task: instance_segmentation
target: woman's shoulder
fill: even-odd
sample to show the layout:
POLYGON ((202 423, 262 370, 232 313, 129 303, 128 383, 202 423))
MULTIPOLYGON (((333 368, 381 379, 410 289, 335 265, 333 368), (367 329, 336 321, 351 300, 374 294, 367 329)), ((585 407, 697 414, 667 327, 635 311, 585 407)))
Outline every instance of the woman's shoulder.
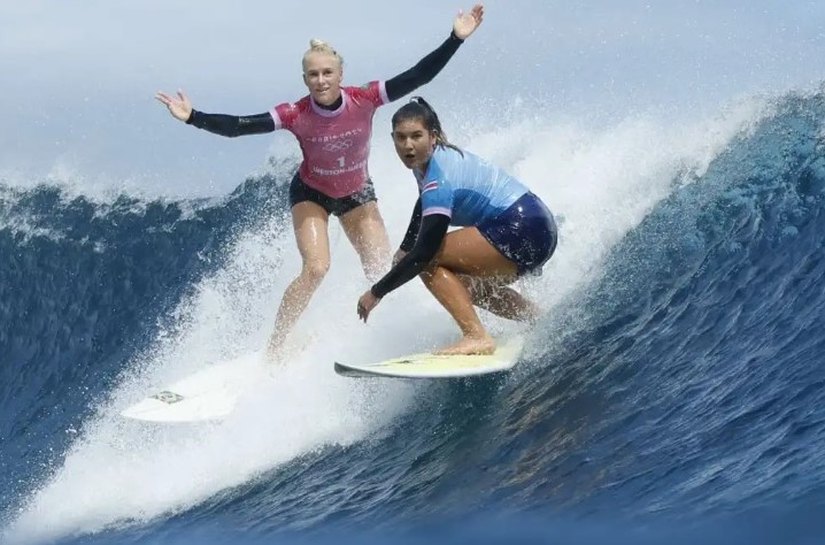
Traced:
POLYGON ((307 95, 297 100, 290 102, 282 102, 272 108, 282 114, 287 113, 296 114, 307 111, 311 109, 310 100, 310 96, 307 95))
POLYGON ((476 156, 460 148, 451 146, 442 145, 438 145, 433 154, 433 160, 440 165, 456 165, 460 163, 464 163, 476 160, 476 156))
POLYGON ((346 86, 341 88, 343 92, 347 94, 354 102, 359 103, 366 102, 378 106, 382 105, 389 101, 386 95, 386 90, 382 81, 374 80, 360 86, 346 86))

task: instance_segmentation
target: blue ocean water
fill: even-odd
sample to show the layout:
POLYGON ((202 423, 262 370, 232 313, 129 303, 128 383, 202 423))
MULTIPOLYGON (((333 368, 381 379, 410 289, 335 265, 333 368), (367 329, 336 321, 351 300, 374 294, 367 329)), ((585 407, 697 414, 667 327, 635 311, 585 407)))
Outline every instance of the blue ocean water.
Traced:
MULTIPOLYGON (((195 201, 144 200, 126 195, 105 204, 48 184, 26 189, 3 185, 0 199, 0 444, 0 517, 10 540, 37 541, 37 522, 61 528, 46 537, 63 543, 318 542, 434 542, 683 543, 822 543, 825 527, 820 514, 825 504, 825 370, 823 233, 825 229, 825 94, 777 97, 766 115, 731 139, 702 172, 686 170, 665 181, 669 192, 608 250, 597 276, 570 293, 530 330, 524 359, 510 376, 417 386, 415 401, 374 432, 349 441, 330 441, 269 464, 193 500, 164 503, 158 510, 140 502, 72 522, 37 501, 67 479, 69 457, 83 457, 100 434, 89 433, 86 424, 99 416, 140 352, 150 349, 161 331, 174 331, 176 305, 195 291, 201 280, 226 267, 232 240, 276 217, 286 227, 285 176, 250 178, 224 199, 195 201)), ((261 434, 285 434, 261 416, 261 434)), ((69 505, 81 492, 54 500, 69 505)), ((154 430, 144 437, 151 441, 167 432, 154 430)), ((88 482, 90 496, 102 483, 88 482)))

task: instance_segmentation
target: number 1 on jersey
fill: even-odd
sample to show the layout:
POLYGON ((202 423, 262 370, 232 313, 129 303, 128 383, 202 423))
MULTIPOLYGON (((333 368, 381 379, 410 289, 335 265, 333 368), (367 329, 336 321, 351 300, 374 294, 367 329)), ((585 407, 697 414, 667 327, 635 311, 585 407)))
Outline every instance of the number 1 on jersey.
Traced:
POLYGON ((345 165, 345 158, 344 156, 340 156, 338 159, 338 161, 339 167, 343 168, 345 165))

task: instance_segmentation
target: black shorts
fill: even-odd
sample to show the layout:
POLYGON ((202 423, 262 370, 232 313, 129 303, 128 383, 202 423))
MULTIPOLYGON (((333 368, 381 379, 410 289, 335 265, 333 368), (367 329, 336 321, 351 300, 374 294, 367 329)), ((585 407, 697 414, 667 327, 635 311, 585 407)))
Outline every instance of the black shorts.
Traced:
POLYGON ((305 184, 297 172, 290 183, 289 195, 291 207, 301 202, 308 201, 318 204, 329 214, 339 217, 356 208, 369 202, 377 201, 373 184, 371 178, 367 180, 362 188, 357 192, 341 198, 333 198, 305 184))

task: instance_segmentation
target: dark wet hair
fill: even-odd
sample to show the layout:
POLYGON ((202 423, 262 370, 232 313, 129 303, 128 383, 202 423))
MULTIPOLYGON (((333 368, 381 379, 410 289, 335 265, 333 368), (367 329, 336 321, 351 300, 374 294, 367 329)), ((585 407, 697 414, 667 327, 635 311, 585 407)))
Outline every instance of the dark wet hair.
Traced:
POLYGON ((393 131, 399 123, 409 120, 417 120, 421 121, 425 128, 430 131, 435 135, 437 145, 443 147, 449 147, 463 154, 459 148, 449 142, 446 135, 443 130, 439 119, 433 108, 420 96, 412 96, 410 101, 397 110, 391 119, 393 131))

